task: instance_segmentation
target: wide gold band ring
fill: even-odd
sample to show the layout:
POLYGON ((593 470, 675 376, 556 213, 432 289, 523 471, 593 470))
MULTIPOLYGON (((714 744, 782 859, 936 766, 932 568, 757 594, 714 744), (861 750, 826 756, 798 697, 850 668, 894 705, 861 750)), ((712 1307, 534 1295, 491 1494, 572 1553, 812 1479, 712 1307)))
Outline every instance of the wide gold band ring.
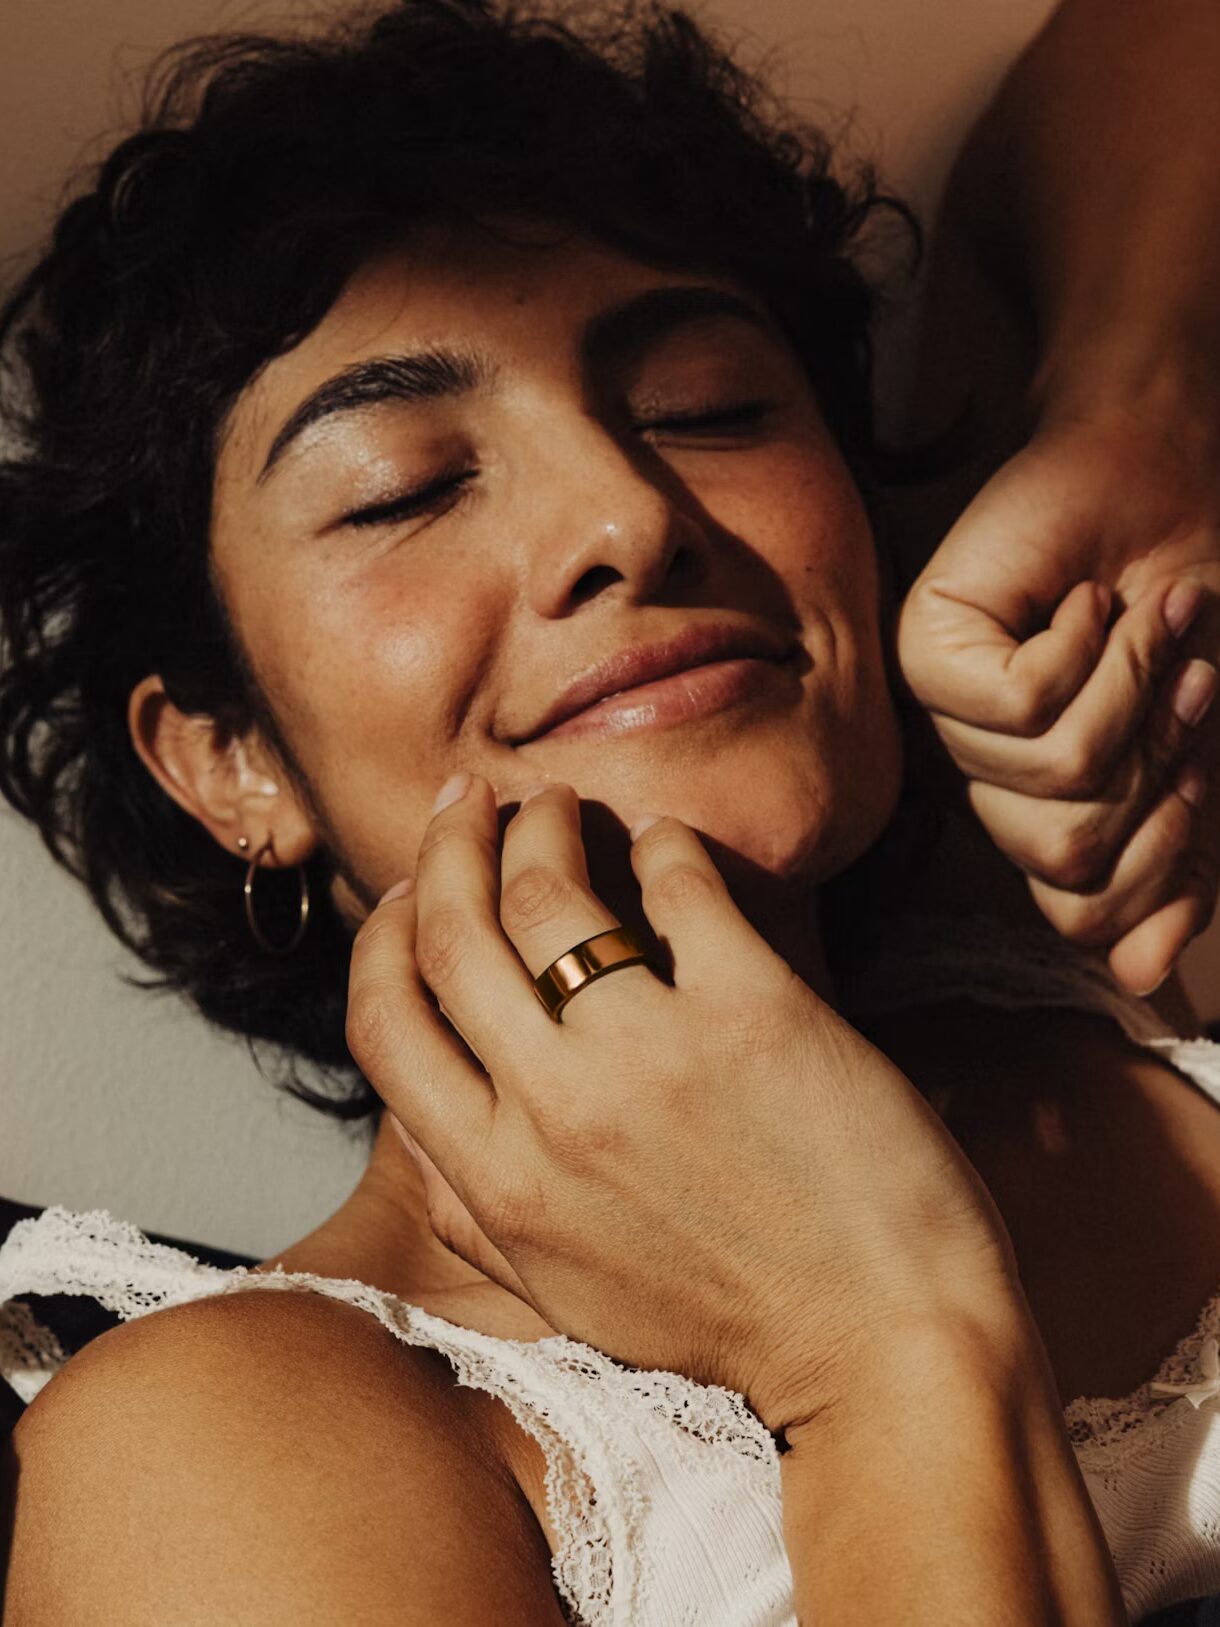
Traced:
POLYGON ((576 992, 609 971, 646 961, 644 948, 629 928, 615 927, 592 937, 566 951, 533 980, 538 997, 550 1016, 560 1022, 563 1009, 576 992))

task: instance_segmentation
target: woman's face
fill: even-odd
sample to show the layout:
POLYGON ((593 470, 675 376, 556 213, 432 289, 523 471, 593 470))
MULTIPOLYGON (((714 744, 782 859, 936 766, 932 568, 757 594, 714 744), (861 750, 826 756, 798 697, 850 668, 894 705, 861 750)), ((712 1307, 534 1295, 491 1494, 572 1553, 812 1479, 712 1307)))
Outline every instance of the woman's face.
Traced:
MULTIPOLYGON (((628 824, 643 812, 671 813, 779 877, 814 881, 843 867, 880 833, 896 797, 900 756, 879 639, 877 570, 866 514, 793 352, 759 305, 725 277, 659 270, 583 238, 503 241, 474 229, 436 226, 363 267, 313 333, 263 371, 235 403, 218 463, 213 539, 216 580, 257 679, 347 878, 367 903, 412 868, 438 786, 459 769, 486 776, 503 806, 540 781, 563 781, 628 824), (567 689, 591 669, 631 652, 719 628, 730 642, 669 655, 684 672, 588 710, 564 727, 538 730, 567 689)), ((597 687, 615 689, 640 679, 617 667, 597 687)))

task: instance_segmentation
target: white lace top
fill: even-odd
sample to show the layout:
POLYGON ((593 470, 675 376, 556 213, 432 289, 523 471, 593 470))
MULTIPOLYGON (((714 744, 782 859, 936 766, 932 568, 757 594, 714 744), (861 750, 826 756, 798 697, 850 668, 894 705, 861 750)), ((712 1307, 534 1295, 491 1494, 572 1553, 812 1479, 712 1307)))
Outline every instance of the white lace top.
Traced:
MULTIPOLYGON (((456 1326, 361 1282, 207 1266, 102 1212, 78 1214, 55 1207, 15 1227, 0 1251, 0 1372, 25 1400, 31 1399, 66 1359, 53 1336, 14 1295, 89 1294, 125 1319, 211 1295, 245 1291, 316 1292, 356 1305, 376 1317, 393 1337, 443 1353, 459 1382, 497 1396, 543 1448, 549 1516, 559 1544, 552 1561, 555 1585, 571 1621, 591 1627, 796 1627, 789 1567, 782 1540, 779 1461, 774 1442, 740 1396, 669 1373, 631 1371, 587 1346, 557 1335, 534 1343, 499 1339, 456 1326)), ((1179 1600, 1220 1590, 1220 1291, 1203 1309, 1196 1327, 1163 1362, 1153 1381, 1119 1400, 1079 1398, 1066 1409, 1065 1422, 1112 1551, 1131 1620, 1179 1600)), ((1063 951, 1037 933, 997 954, 992 931, 965 929, 951 951, 895 929, 885 968, 851 986, 847 1004, 857 1012, 962 995, 1009 1006, 1057 1006, 1102 1011, 1117 1019, 1132 1038, 1155 1049, 1220 1103, 1220 1045, 1173 1039, 1146 1006, 1118 994, 1098 964, 1063 951)))

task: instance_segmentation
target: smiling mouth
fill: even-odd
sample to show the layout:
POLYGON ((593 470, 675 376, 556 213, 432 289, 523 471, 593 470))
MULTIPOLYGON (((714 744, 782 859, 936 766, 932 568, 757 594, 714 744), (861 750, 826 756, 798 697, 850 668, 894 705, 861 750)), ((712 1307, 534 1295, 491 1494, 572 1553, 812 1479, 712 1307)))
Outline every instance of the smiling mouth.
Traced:
POLYGON ((795 670, 794 651, 780 659, 755 656, 734 657, 697 665, 608 695, 523 744, 534 744, 566 738, 614 736, 654 727, 667 727, 714 715, 774 695, 790 694, 795 670))

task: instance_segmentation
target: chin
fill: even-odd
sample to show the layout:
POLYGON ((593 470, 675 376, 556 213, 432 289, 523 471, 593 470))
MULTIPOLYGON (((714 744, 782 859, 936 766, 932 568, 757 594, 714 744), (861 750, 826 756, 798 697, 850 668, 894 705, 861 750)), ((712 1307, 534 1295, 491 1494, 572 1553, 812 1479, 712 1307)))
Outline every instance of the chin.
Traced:
POLYGON ((758 809, 748 828, 723 843, 726 863, 735 854, 736 866, 755 874, 763 874, 798 888, 811 888, 824 884, 845 870, 878 840, 889 821, 890 809, 866 810, 855 808, 842 818, 839 810, 827 810, 823 818, 794 825, 790 816, 767 821, 765 811, 758 809))
POLYGON ((793 885, 820 883, 845 869, 880 837, 896 806, 902 778, 901 755, 895 719, 876 710, 859 729, 844 720, 814 736, 784 720, 711 739, 695 731, 667 730, 664 740, 651 730, 571 756, 551 773, 573 785, 582 801, 582 823, 589 857, 622 851, 627 827, 644 814, 674 815, 698 833, 719 869, 743 877, 770 878, 793 885), (860 737, 868 740, 867 752, 859 750, 860 737))

